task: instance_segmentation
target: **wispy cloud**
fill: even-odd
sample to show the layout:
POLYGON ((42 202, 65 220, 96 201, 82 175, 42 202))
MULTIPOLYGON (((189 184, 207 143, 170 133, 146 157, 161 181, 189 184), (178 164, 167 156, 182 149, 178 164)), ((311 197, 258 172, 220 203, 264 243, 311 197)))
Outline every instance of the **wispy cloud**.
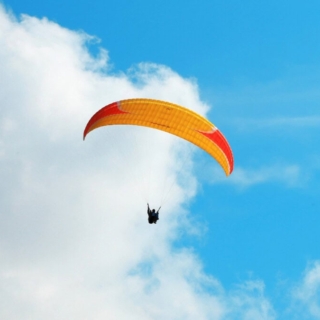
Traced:
POLYGON ((242 319, 249 320, 253 319, 262 320, 271 320, 277 318, 277 314, 269 300, 265 295, 265 287, 263 282, 258 280, 253 281, 247 281, 240 285, 235 289, 230 292, 230 301, 232 302, 230 305, 230 315, 228 319, 242 319))
POLYGON ((267 167, 251 170, 245 170, 240 168, 235 170, 233 177, 230 178, 230 183, 244 187, 248 187, 253 185, 265 183, 270 182, 279 182, 284 184, 288 186, 297 186, 300 181, 301 183, 301 171, 299 166, 295 165, 286 165, 282 166, 278 165, 267 167))
POLYGON ((306 318, 319 319, 320 317, 320 261, 315 261, 307 268, 301 281, 294 289, 292 292, 293 302, 292 312, 297 314, 297 318, 301 317, 302 319, 306 318))
POLYGON ((315 127, 320 128, 320 118, 319 114, 314 116, 289 117, 266 118, 262 119, 250 119, 246 118, 238 119, 234 119, 234 123, 236 127, 242 130, 251 131, 271 129, 279 129, 283 130, 287 129, 315 127))
POLYGON ((208 178, 211 183, 224 183, 231 184, 238 187, 243 188, 248 188, 255 185, 270 183, 279 183, 284 185, 288 187, 294 187, 301 186, 303 181, 307 178, 303 177, 301 168, 298 165, 274 164, 275 165, 265 166, 258 168, 250 169, 238 167, 235 168, 231 176, 227 178, 216 168, 212 168, 210 178, 208 178))

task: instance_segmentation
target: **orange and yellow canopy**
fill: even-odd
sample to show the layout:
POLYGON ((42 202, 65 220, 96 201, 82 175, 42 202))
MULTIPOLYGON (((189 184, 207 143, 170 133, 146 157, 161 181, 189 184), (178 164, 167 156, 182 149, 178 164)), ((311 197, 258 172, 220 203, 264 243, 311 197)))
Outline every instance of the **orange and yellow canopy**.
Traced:
POLYGON ((227 141, 220 131, 213 124, 203 117, 196 113, 188 109, 168 102, 149 99, 129 99, 112 103, 106 106, 93 115, 89 121, 84 131, 83 140, 89 132, 99 127, 110 125, 132 125, 143 126, 153 128, 173 134, 190 142, 201 148, 212 156, 223 168, 227 176, 233 171, 233 156, 232 151, 227 141))

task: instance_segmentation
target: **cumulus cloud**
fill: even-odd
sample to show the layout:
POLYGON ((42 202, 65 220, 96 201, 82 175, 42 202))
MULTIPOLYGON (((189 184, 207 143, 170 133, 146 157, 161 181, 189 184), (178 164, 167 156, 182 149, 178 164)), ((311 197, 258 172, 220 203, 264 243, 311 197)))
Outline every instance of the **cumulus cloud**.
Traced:
POLYGON ((83 33, 71 31, 48 20, 23 15, 19 20, 0 7, 0 204, 0 319, 223 319, 231 314, 246 314, 240 319, 273 319, 267 300, 261 293, 261 288, 254 294, 246 289, 231 294, 226 293, 219 281, 204 273, 198 257, 186 248, 178 251, 171 245, 181 231, 177 220, 187 221, 188 212, 183 207, 197 192, 197 182, 191 170, 183 170, 187 167, 192 168, 192 161, 185 145, 179 139, 147 129, 125 128, 100 129, 90 134, 86 142, 82 142, 82 132, 89 117, 98 109, 110 102, 126 98, 145 97, 168 100, 189 107, 202 114, 208 112, 208 106, 201 101, 196 83, 180 76, 168 67, 143 63, 126 72, 110 72, 108 52, 102 49, 96 58, 90 54, 86 44, 93 38, 83 33), (166 203, 158 226, 152 227, 147 224, 146 199, 156 206, 160 193, 165 193, 166 203), (146 171, 149 178, 145 181, 146 171))

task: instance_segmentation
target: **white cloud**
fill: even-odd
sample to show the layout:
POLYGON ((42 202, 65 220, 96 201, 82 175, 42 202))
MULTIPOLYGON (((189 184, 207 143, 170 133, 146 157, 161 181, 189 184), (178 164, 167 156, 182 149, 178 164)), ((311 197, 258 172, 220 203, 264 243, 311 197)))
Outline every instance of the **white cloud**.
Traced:
POLYGON ((292 293, 293 299, 293 304, 292 311, 297 314, 304 318, 320 319, 320 261, 316 261, 307 268, 305 272, 302 280, 294 289, 292 293))
POLYGON ((313 116, 287 117, 268 118, 260 119, 248 119, 250 118, 242 119, 236 119, 235 122, 236 127, 237 127, 243 131, 253 131, 271 129, 277 128, 281 130, 285 130, 286 128, 295 129, 314 127, 318 128, 320 125, 320 115, 315 115, 313 116))
POLYGON ((234 176, 230 179, 232 183, 245 187, 253 185, 258 184, 269 182, 280 182, 286 185, 291 186, 296 186, 300 180, 300 167, 296 165, 286 165, 282 166, 278 165, 274 165, 269 167, 265 167, 255 170, 244 170, 240 168, 235 170, 234 176))
POLYGON ((287 165, 273 164, 275 165, 265 166, 260 168, 254 169, 245 169, 237 166, 231 176, 226 179, 215 167, 211 169, 211 174, 208 180, 212 183, 226 183, 234 185, 240 188, 248 188, 255 185, 269 183, 279 183, 283 184, 288 187, 297 187, 303 185, 306 178, 302 176, 301 168, 297 165, 287 165))
POLYGON ((257 320, 276 319, 276 314, 271 304, 264 294, 264 286, 263 282, 255 280, 257 281, 248 281, 240 285, 236 290, 232 291, 230 296, 232 303, 231 313, 232 319, 257 320))
POLYGON ((273 319, 260 288, 257 296, 251 294, 249 299, 246 289, 228 296, 217 280, 205 274, 196 255, 186 249, 176 252, 171 243, 179 234, 179 220, 185 221, 187 214, 182 208, 182 204, 190 200, 196 192, 196 179, 190 175, 182 175, 184 166, 192 166, 190 155, 182 142, 166 134, 134 128, 113 128, 109 130, 100 129, 90 135, 86 141, 82 142, 82 132, 87 121, 94 112, 109 102, 130 97, 149 97, 168 100, 191 108, 204 115, 209 108, 200 100, 196 83, 180 76, 167 67, 143 63, 127 73, 109 74, 108 53, 102 50, 98 58, 92 58, 85 45, 91 38, 85 34, 71 31, 47 20, 24 16, 18 21, 0 7, 0 204, 0 319, 196 319, 223 319, 233 307, 242 315, 241 308, 245 305, 245 319, 251 319, 253 314, 259 319, 273 319), (154 205, 159 205, 159 194, 165 193, 166 180, 170 188, 170 195, 161 213, 159 226, 147 225, 145 190, 154 205), (178 179, 184 179, 187 183, 179 186, 178 179), (147 171, 150 178, 143 181, 147 171))

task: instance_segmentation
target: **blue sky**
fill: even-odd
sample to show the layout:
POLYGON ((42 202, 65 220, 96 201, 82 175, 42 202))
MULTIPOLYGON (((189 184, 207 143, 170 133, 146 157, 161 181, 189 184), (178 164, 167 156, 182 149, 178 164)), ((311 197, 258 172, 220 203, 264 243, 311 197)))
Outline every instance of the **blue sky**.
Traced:
POLYGON ((263 83, 281 78, 293 69, 303 66, 316 67, 320 50, 317 36, 319 32, 317 11, 318 1, 308 1, 302 5, 300 1, 291 1, 289 6, 288 1, 265 1, 261 2, 251 1, 173 1, 135 1, 134 3, 126 1, 96 1, 93 5, 86 1, 51 1, 41 2, 25 0, 4 2, 17 14, 26 13, 40 17, 46 17, 68 28, 84 31, 101 39, 101 44, 109 50, 115 70, 126 70, 136 63, 148 61, 167 65, 184 76, 194 77, 206 88, 212 85, 219 87, 239 81, 245 81, 249 84, 263 83))
MULTIPOLYGON (((2 2, 5 17, 11 12, 27 33, 32 30, 30 19, 24 25, 19 15, 24 14, 43 22, 44 28, 52 22, 70 37, 70 49, 74 43, 74 55, 81 51, 79 61, 94 73, 94 61, 102 61, 100 49, 106 50, 109 55, 104 69, 98 70, 99 77, 121 82, 126 77, 117 94, 103 92, 104 86, 94 78, 98 88, 87 90, 86 102, 95 91, 99 97, 87 108, 83 102, 80 120, 74 126, 81 138, 85 118, 120 95, 137 95, 140 89, 132 75, 136 73, 144 88, 141 92, 150 98, 155 91, 152 86, 153 79, 173 79, 172 92, 159 86, 159 97, 181 101, 194 102, 195 110, 205 114, 225 134, 234 152, 235 170, 231 177, 225 178, 220 168, 209 157, 197 151, 190 160, 191 177, 186 177, 189 186, 181 186, 184 192, 174 194, 177 198, 168 209, 172 220, 175 208, 184 222, 180 228, 163 219, 156 228, 167 227, 161 236, 171 249, 168 259, 187 250, 194 259, 200 263, 204 275, 217 279, 230 299, 226 303, 232 310, 230 317, 208 312, 200 319, 320 319, 320 213, 319 181, 320 173, 320 106, 319 77, 320 66, 319 17, 320 3, 316 1, 193 1, 124 1, 60 1, 10 0, 2 2), (239 290, 244 294, 253 282, 258 289, 257 298, 253 289, 249 296, 263 300, 255 310, 256 318, 241 309, 245 304, 230 302, 239 290), (163 76, 161 72, 143 78, 139 63, 151 63, 170 71, 163 76), (94 37, 89 42, 79 40, 84 33, 94 37)), ((32 101, 21 80, 15 80, 21 87, 16 98, 14 88, 6 91, 0 96, 3 101, 18 101, 27 107, 32 101)), ((10 114, 14 112, 13 108, 2 113, 1 146, 6 144, 5 133, 11 130, 10 114)), ((44 154, 30 155, 27 162, 32 167, 32 161, 45 167, 48 160, 44 154)), ((23 61, 2 63, 2 74, 9 74, 23 61)), ((62 160, 57 156, 52 168, 72 168, 66 159, 62 160)), ((28 171, 14 169, 9 169, 18 177, 37 177, 28 171)), ((146 319, 164 318, 166 314, 146 312, 146 319)), ((59 141, 59 134, 53 128, 48 135, 52 142, 59 141)), ((58 154, 71 149, 71 145, 56 144, 58 154)), ((38 128, 52 127, 48 119, 51 115, 50 111, 38 128)), ((106 200, 102 198, 95 210, 102 210, 106 200)), ((92 151, 88 139, 85 151, 77 151, 73 154, 92 151)), ((13 204, 8 202, 8 215, 14 213, 13 204)), ((103 164, 91 157, 84 160, 91 163, 103 164)), ((64 61, 64 53, 58 49, 57 54, 64 61)), ((41 96, 34 101, 52 101, 41 96)), ((75 95, 83 87, 74 85, 75 95)), ((3 194, 11 194, 3 183, 3 194)), ((76 213, 69 209, 70 222, 76 213)), ((146 263, 136 257, 136 265, 146 263)), ((97 156, 107 159, 100 149, 97 156)), ((2 238, 3 246, 12 240, 2 238)), ((154 268, 160 267, 161 263, 152 262, 154 268)), ((10 47, 10 38, 2 48, 10 47)), ((95 146, 103 143, 96 137, 95 146)), ((2 171, 2 182, 8 172, 2 171)), ((66 102, 74 99, 66 94, 66 102)), ((171 145, 163 143, 167 152, 171 145)), ((22 187, 12 188, 13 194, 22 187)), ((4 319, 14 319, 9 313, 4 319)), ((42 23, 34 22, 40 30, 42 23)), ((36 213, 31 221, 38 221, 36 213)), ((41 72, 33 74, 35 80, 41 72)), ((67 107, 61 102, 61 110, 67 107)), ((177 285, 176 291, 184 290, 177 285)), ((70 119, 62 114, 61 119, 70 119)), ((11 32, 9 27, 3 34, 11 32)), ((82 101, 80 96, 74 101, 82 101)))

